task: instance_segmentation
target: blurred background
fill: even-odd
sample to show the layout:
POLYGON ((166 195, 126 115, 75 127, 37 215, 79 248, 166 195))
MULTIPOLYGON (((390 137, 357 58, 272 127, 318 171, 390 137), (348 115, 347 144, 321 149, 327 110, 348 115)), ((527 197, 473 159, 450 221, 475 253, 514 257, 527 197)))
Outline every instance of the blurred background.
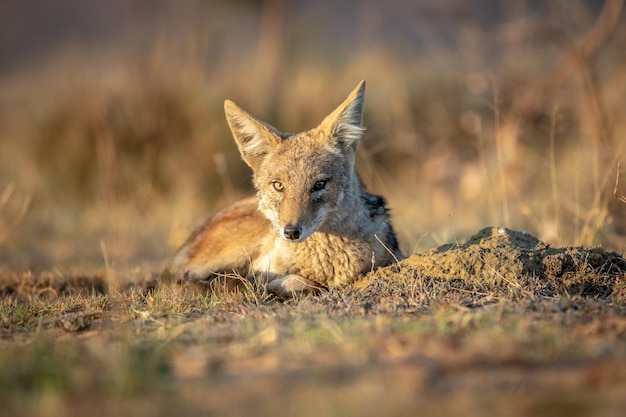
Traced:
MULTIPOLYGON (((622 0, 478 0, 362 0, 208 0, 204 1, 90 0, 5 0, 0 3, 0 270, 52 269, 60 273, 114 268, 118 271, 159 271, 189 233, 214 211, 251 193, 250 171, 240 158, 223 116, 223 99, 230 98, 254 115, 284 131, 302 131, 317 125, 363 78, 368 81, 365 120, 368 129, 359 149, 358 168, 370 190, 386 196, 405 252, 421 251, 447 242, 461 242, 484 226, 506 226, 531 233, 553 245, 602 245, 622 252, 626 246, 626 206, 613 196, 620 158, 624 160, 626 129, 626 32, 622 0)), ((616 194, 626 194, 625 174, 616 194)))

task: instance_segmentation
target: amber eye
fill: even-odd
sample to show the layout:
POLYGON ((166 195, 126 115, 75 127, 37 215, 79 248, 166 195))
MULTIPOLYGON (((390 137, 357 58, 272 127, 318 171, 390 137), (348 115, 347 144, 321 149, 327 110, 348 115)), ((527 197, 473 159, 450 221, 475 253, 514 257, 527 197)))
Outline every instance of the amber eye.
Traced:
POLYGON ((319 191, 326 187, 327 182, 326 180, 320 180, 315 183, 312 189, 314 191, 319 191))
POLYGON ((284 186, 282 182, 278 181, 273 181, 272 184, 273 188, 277 191, 281 192, 284 190, 284 186))

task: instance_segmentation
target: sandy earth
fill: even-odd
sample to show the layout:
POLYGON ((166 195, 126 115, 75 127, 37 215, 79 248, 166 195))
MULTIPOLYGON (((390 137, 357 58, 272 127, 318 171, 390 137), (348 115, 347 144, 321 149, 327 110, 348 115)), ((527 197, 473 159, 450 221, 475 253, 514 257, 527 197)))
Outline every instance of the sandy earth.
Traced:
POLYGON ((485 228, 462 244, 449 244, 409 257, 396 264, 366 274, 349 287, 280 302, 259 288, 245 294, 205 297, 174 284, 159 284, 151 278, 123 289, 109 289, 103 277, 65 277, 57 273, 36 275, 0 272, 1 319, 0 336, 0 398, 11 415, 140 415, 377 415, 578 415, 619 416, 626 405, 626 302, 625 261, 619 254, 599 248, 553 248, 528 234, 501 228, 485 228))

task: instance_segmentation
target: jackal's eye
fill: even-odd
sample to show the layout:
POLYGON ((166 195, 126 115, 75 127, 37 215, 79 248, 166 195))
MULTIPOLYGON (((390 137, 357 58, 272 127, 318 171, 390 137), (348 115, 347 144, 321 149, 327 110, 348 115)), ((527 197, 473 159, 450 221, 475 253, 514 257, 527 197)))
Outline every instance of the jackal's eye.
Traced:
POLYGON ((284 190, 284 186, 282 182, 278 181, 273 181, 272 184, 273 187, 276 191, 281 192, 284 190))
POLYGON ((321 180, 316 182, 315 181, 314 187, 313 185, 312 191, 319 191, 326 187, 327 181, 325 180, 321 180))

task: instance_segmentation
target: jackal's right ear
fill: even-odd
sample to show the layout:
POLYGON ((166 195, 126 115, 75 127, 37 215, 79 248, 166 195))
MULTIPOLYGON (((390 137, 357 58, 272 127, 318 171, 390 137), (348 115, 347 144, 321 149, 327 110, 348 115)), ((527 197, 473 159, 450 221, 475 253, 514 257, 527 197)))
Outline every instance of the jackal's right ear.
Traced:
POLYGON ((341 104, 329 115, 324 119, 318 128, 326 132, 327 136, 330 140, 332 145, 348 155, 354 156, 360 140, 365 130, 362 124, 363 111, 365 96, 365 81, 363 80, 357 86, 341 104))
POLYGON ((280 133, 273 127, 255 118, 231 101, 226 99, 224 106, 226 118, 241 155, 244 160, 253 170, 257 169, 263 159, 269 151, 280 143, 281 139, 280 133))

